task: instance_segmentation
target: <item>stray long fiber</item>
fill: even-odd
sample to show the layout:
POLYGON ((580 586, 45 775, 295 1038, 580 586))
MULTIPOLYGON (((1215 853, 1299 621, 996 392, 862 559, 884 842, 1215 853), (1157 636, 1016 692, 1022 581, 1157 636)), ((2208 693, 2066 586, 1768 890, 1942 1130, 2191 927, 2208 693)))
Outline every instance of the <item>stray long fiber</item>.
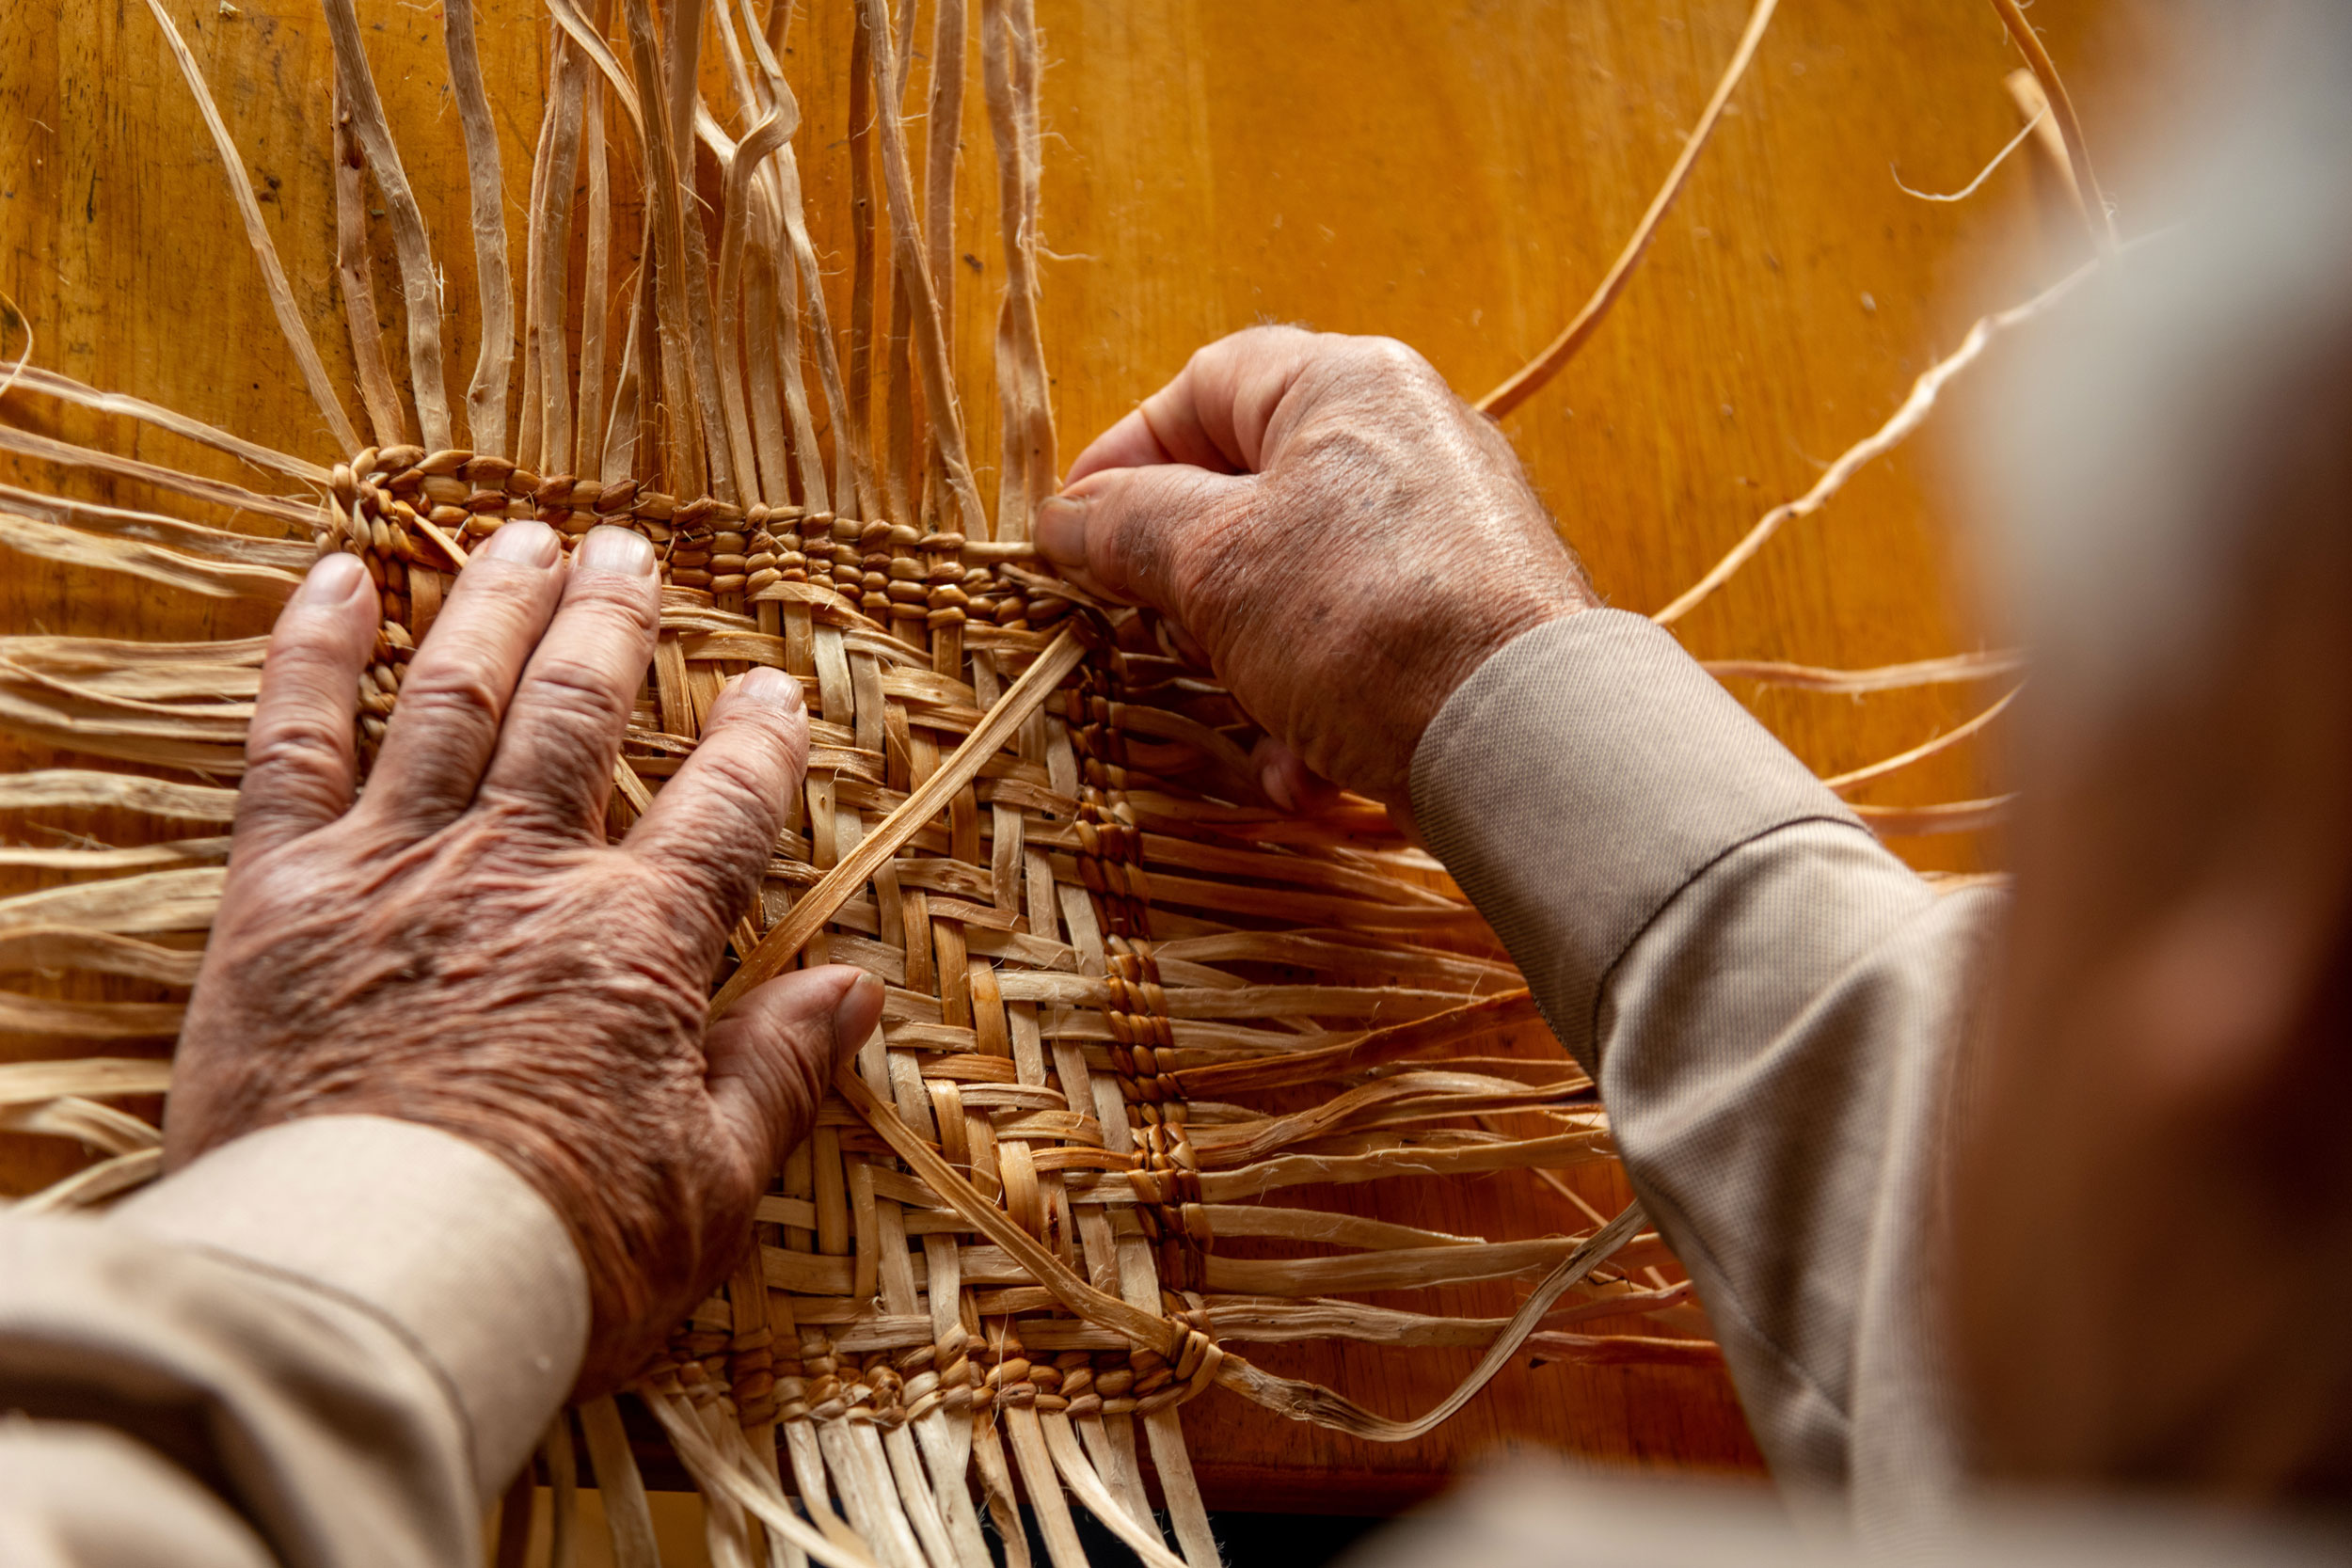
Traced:
MULTIPOLYGON (((901 117, 894 111, 879 118, 886 198, 891 221, 896 275, 905 280, 913 314, 914 347, 923 380, 931 428, 959 509, 961 531, 968 537, 985 537, 990 529, 965 453, 961 418, 947 357, 946 332, 938 312, 919 228, 901 117)), ((872 73, 878 93, 896 80, 887 32, 886 0, 861 0, 872 35, 872 73)))
POLYGON ((2092 167, 2082 128, 2070 96, 2054 62, 2016 0, 1992 0, 1992 4, 2043 90, 2055 124, 2062 139, 2085 208, 2085 215, 2095 246, 2102 256, 2111 257, 2121 246, 2116 225, 2092 167))
POLYGON ((1658 625, 1672 626, 1721 588, 1788 522, 1817 513, 1867 464, 1892 450, 1927 420, 1945 385, 1977 360, 1995 336, 2048 309, 2096 272, 2105 261, 2096 257, 2046 290, 2021 304, 1979 319, 1954 352, 1921 373, 1905 401, 1879 429, 1842 453, 1804 495, 1770 510, 1696 583, 1651 617, 1658 625))
MULTIPOLYGON (((702 416, 692 367, 693 349, 689 336, 681 156, 691 165, 692 148, 674 145, 671 117, 658 99, 641 118, 648 239, 644 263, 655 305, 650 325, 659 345, 660 421, 664 439, 664 480, 674 494, 702 494, 707 476, 702 416)), ((651 87, 666 77, 648 0, 625 0, 624 8, 637 78, 651 87)), ((640 377, 656 367, 641 364, 640 377)))
POLYGON ((1839 795, 1947 752, 1983 730, 2011 705, 2022 687, 2010 690, 1977 715, 1949 731, 1895 755, 1839 775, 1824 779, 1824 784, 1839 795))
POLYGON ((1851 808, 1879 837, 1920 836, 1972 832, 1995 826, 2009 819, 2018 799, 2014 792, 1996 797, 1913 807, 1855 805, 1851 808))
POLYGON ((1935 203, 1957 203, 1964 200, 1978 190, 2038 128, 2048 111, 2046 105, 2029 115, 2025 124, 1965 185, 1954 192, 1940 194, 1916 190, 1903 182, 1894 165, 1890 164, 1890 171, 1899 189, 1918 199, 1935 203))
POLYGON ((59 372, 19 363, 9 374, 15 388, 110 415, 133 419, 246 462, 310 483, 325 484, 330 476, 328 468, 236 436, 177 412, 129 395, 98 389, 59 372))
POLYGON ((584 92, 580 154, 588 172, 588 210, 585 227, 584 265, 577 394, 574 402, 577 447, 570 465, 577 474, 596 474, 602 470, 607 335, 612 300, 611 278, 612 202, 611 180, 604 129, 604 82, 590 82, 584 92))
POLYGON ((391 224, 406 323, 411 388, 425 446, 434 450, 449 449, 453 440, 439 331, 440 295, 430 243, 414 193, 406 179, 369 67, 353 0, 321 0, 333 45, 339 77, 354 134, 365 152, 391 224))
POLYGON ((443 26, 453 91, 458 109, 466 151, 481 331, 476 365, 467 394, 471 446, 477 452, 508 452, 507 402, 515 340, 514 300, 508 256, 499 143, 475 45, 472 0, 442 0, 443 26))
POLYGON ((1646 1223, 1638 1200, 1574 1249, 1529 1295, 1477 1365, 1445 1399, 1417 1418, 1402 1421, 1380 1417, 1321 1386, 1270 1375, 1235 1356, 1226 1358, 1241 1373, 1225 1386, 1283 1414, 1379 1441, 1407 1442, 1426 1433, 1460 1409, 1516 1354, 1559 1297, 1613 1255, 1646 1223))
POLYGON ((1039 67, 1033 13, 1025 0, 981 0, 983 88, 998 166, 999 222, 1007 272, 995 335, 996 370, 1003 421, 996 537, 1008 541, 1026 541, 1035 506, 1057 483, 1056 439, 1037 309, 1037 230, 1041 212, 1039 114, 1036 102, 1039 67))
POLYGON ((2001 649, 1866 669, 1833 669, 1775 660, 1725 659, 1702 661, 1705 670, 1719 680, 1746 679, 1768 685, 1829 693, 1857 694, 1941 684, 1961 684, 2000 677, 2024 669, 2024 654, 2017 649, 2001 649))
POLYGON ((304 383, 340 448, 348 453, 361 444, 310 338, 243 167, 243 162, 193 56, 159 0, 147 0, 148 8, 164 35, 212 137, 281 331, 300 368, 304 383))
POLYGON ((696 124, 706 113, 696 91, 707 0, 669 0, 664 16, 670 117, 670 146, 677 163, 679 228, 685 254, 684 289, 689 373, 693 377, 695 406, 701 416, 706 474, 692 491, 729 504, 739 502, 735 448, 729 438, 719 381, 713 317, 711 258, 694 183, 696 124))
POLYGON ((1763 37, 1778 0, 1757 0, 1735 52, 1697 123, 1635 230, 1590 298, 1549 346, 1479 401, 1476 407, 1497 420, 1508 414, 1555 376, 1588 341, 1623 292, 1691 173, 1763 37))
POLYGON ((340 78, 331 94, 337 246, 336 272, 362 402, 378 447, 405 444, 411 437, 406 409, 385 357, 367 230, 365 155, 352 128, 340 78))
MULTIPOLYGON (((832 493, 850 494, 841 480, 845 466, 856 461, 855 429, 847 413, 847 395, 824 295, 821 271, 806 225, 803 191, 795 155, 788 140, 771 158, 768 174, 787 245, 777 267, 777 302, 784 320, 778 352, 787 404, 793 414, 797 462, 807 504, 817 511, 830 510, 832 493), (829 488, 801 370, 801 317, 795 299, 804 304, 806 331, 817 355, 819 383, 835 439, 835 483, 829 488)), ((764 86, 773 103, 787 107, 797 124, 800 111, 770 42, 756 27, 747 27, 764 86)), ((749 24, 749 0, 741 0, 749 24)))

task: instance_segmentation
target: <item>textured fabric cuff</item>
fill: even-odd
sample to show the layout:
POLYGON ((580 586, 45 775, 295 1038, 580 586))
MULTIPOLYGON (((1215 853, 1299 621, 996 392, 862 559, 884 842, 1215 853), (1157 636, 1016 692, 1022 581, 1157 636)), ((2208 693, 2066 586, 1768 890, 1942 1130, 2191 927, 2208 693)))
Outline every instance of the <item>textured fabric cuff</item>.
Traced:
POLYGON ((1596 609, 1527 631, 1492 657, 1454 693, 1425 732, 1411 764, 1412 814, 1424 839, 1504 942, 1560 1040, 1593 1072, 1598 1003, 1615 963, 1658 913, 1691 879, 1737 846, 1793 822, 1824 819, 1861 828, 1854 816, 1686 654, 1671 635, 1637 614, 1596 609))
POLYGON ((586 1343, 590 1309, 584 1269, 569 1234, 550 1206, 502 1161, 469 1142, 436 1129, 383 1117, 341 1116, 296 1119, 235 1139, 117 1208, 108 1220, 311 1282, 373 1310, 405 1337, 438 1375, 471 1433, 475 1480, 485 1497, 495 1497, 527 1456, 575 1380, 586 1343))

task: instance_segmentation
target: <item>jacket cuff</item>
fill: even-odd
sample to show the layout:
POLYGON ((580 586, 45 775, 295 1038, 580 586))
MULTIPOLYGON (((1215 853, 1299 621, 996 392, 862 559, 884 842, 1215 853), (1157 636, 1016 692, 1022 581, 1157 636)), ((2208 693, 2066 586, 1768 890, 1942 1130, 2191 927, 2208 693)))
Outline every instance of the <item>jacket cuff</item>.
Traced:
POLYGON ((1595 609, 1529 630, 1496 653, 1454 692, 1424 733, 1410 766, 1410 802, 1421 835, 1502 940, 1560 1040, 1594 1074, 1598 1011, 1614 966, 1655 916, 1692 879, 1738 846, 1794 822, 1823 819, 1866 832, 1852 813, 1690 657, 1671 635, 1638 614, 1595 609))
POLYGON ((373 1116, 326 1116, 278 1124, 233 1140, 117 1207, 105 1221, 252 1263, 336 1294, 374 1313, 406 1339, 438 1378, 470 1433, 475 1481, 485 1498, 494 1497, 518 1469, 576 1380, 591 1318, 585 1273, 575 1244, 552 1208, 508 1164, 460 1137, 425 1126, 373 1116))

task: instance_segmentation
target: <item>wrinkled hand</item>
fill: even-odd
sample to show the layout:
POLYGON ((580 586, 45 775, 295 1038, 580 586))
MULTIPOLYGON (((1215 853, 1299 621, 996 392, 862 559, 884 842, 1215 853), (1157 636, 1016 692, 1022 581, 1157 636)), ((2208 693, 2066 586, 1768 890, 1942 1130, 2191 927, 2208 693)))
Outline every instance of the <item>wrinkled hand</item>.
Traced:
POLYGON ((1078 457, 1063 495, 1040 507, 1037 536, 1042 553, 1093 589, 1161 610, 1270 737, 1254 759, 1270 798, 1291 806, 1313 792, 1315 776, 1403 809, 1413 751, 1444 701, 1490 655, 1520 633, 1597 602, 1500 430, 1454 394, 1422 356, 1393 341, 1260 326, 1216 341, 1078 457))
POLYGON ((623 732, 657 640, 658 585, 651 546, 619 528, 593 531, 566 568, 551 530, 514 521, 484 543, 408 669, 380 759, 354 806, 357 685, 377 633, 377 599, 356 557, 334 555, 318 564, 275 626, 250 730, 229 879, 183 1035, 165 1131, 173 1167, 247 1131, 305 1115, 373 1114, 440 1127, 505 1159, 548 1200, 572 1231, 590 1278, 594 1326, 580 1388, 592 1393, 624 1380, 739 1256, 755 1199, 784 1153, 808 1132, 836 1053, 867 1037, 881 1010, 881 986, 846 966, 792 972, 759 988, 706 1033, 707 989, 730 924, 754 892, 804 766, 808 733, 798 683, 781 671, 753 670, 717 702, 695 752, 620 845, 605 843, 606 804, 623 732))

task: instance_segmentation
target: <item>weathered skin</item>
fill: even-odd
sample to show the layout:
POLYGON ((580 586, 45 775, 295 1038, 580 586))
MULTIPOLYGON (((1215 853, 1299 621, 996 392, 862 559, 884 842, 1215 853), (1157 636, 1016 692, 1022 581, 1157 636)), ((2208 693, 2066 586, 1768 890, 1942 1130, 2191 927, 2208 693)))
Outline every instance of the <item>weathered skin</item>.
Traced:
POLYGON ((1199 351, 1177 376, 1089 446, 1074 463, 1065 495, 1041 506, 1037 539, 1046 556, 1110 596, 1156 608, 1271 737, 1256 758, 1269 796, 1295 804, 1327 781, 1403 809, 1413 750, 1446 698, 1495 651, 1526 630, 1597 603, 1502 431, 1455 395, 1422 356, 1396 341, 1264 326, 1232 335, 1199 351))
POLYGON ((655 643, 659 601, 651 546, 623 530, 596 530, 567 567, 542 524, 510 523, 482 547, 411 666, 380 762, 354 805, 357 677, 374 646, 376 602, 353 557, 323 561, 275 628, 250 736, 229 882, 184 1029, 167 1124, 167 1163, 177 1166, 239 1133, 303 1115, 377 1114, 429 1124, 471 1140, 508 1162, 545 1196, 573 1232, 590 1278, 595 1327, 580 1386, 594 1392, 625 1379, 740 1255, 755 1201, 784 1153, 808 1132, 836 1052, 867 1037, 880 1011, 880 984, 843 965, 798 972, 770 982, 706 1031, 707 988, 730 923, 748 902, 806 761, 807 725, 797 683, 778 671, 754 671, 721 698, 696 752, 622 844, 605 844, 605 803, 626 721, 655 643))

